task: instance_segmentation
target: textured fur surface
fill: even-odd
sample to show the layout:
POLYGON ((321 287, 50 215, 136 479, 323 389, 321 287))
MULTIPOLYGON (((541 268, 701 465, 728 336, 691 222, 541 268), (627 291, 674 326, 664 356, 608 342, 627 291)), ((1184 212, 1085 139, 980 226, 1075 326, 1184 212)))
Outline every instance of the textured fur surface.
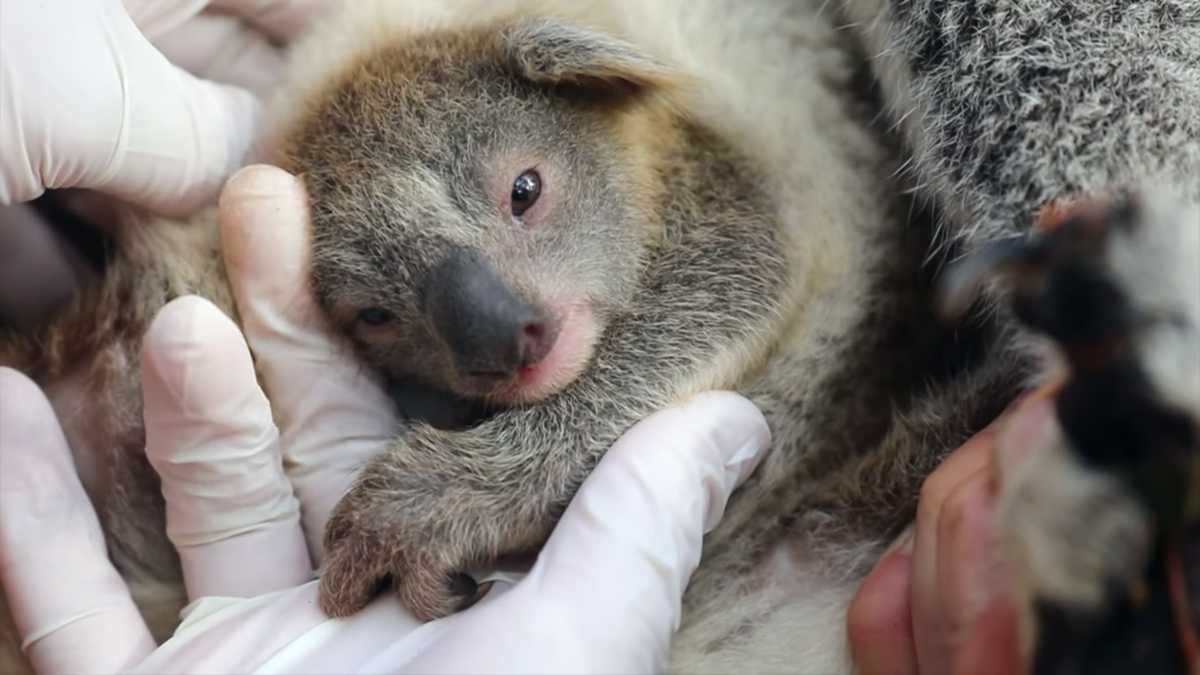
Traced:
MULTIPOLYGON (((854 588, 886 542, 910 520, 921 483, 943 455, 992 418, 1034 370, 1029 348, 1003 312, 984 312, 959 332, 937 330, 930 298, 932 274, 942 261, 1025 226, 1043 201, 1154 174, 1180 187, 1179 196, 1150 198, 1156 238, 1115 246, 1112 273, 1138 297, 1179 308, 1193 329, 1149 334, 1142 358, 1166 397, 1200 419, 1193 374, 1200 310, 1188 302, 1196 261, 1175 249, 1166 267, 1139 244, 1196 238, 1193 200, 1200 133, 1200 15, 1187 2, 913 1, 662 2, 514 3, 357 2, 300 46, 276 134, 290 168, 304 171, 314 202, 316 287, 332 316, 362 344, 364 357, 377 368, 454 387, 449 367, 430 357, 427 370, 405 370, 395 352, 425 348, 427 333, 364 334, 352 319, 360 307, 385 302, 401 321, 422 325, 407 297, 428 261, 453 244, 489 252, 499 273, 530 296, 556 283, 594 295, 599 334, 592 359, 571 386, 543 403, 502 411, 472 430, 450 432, 419 425, 368 468, 331 520, 329 564, 323 579, 327 607, 345 613, 363 603, 379 578, 394 574, 401 600, 426 616, 454 608, 444 577, 496 556, 537 546, 599 455, 633 422, 662 406, 710 387, 739 388, 764 409, 776 446, 732 501, 689 588, 671 667, 680 672, 849 672, 843 614, 854 588), (595 225, 529 246, 508 233, 479 232, 489 175, 522 163, 531 146, 581 181, 566 185, 577 209, 564 219, 595 225), (607 49, 602 72, 556 53, 520 51, 512 64, 498 56, 539 29, 511 19, 530 13, 622 38, 636 50, 607 49), (606 101, 560 100, 520 80, 559 80, 582 67, 606 89, 606 101), (559 123, 522 128, 513 119, 559 123)), ((179 571, 162 532, 161 500, 142 452, 136 350, 149 317, 175 294, 198 292, 230 307, 207 219, 188 227, 159 223, 129 228, 115 247, 107 279, 41 334, 0 340, 0 361, 32 372, 52 395, 90 492, 103 513, 114 559, 127 577, 163 589, 177 588, 179 571), (103 394, 103 404, 82 413, 73 405, 82 390, 103 394)), ((1036 579, 1074 601, 1087 592, 1055 582, 1078 558, 1051 534, 1084 523, 1081 500, 1048 503, 1060 520, 1014 510, 1028 548, 1049 565, 1036 579)), ((1036 483, 1049 469, 1017 485, 1044 500, 1070 499, 1071 492, 1036 483)), ((1090 485, 1085 471, 1063 459, 1052 471, 1090 485)), ((1145 527, 1140 515, 1114 507, 1114 517, 1145 527)))

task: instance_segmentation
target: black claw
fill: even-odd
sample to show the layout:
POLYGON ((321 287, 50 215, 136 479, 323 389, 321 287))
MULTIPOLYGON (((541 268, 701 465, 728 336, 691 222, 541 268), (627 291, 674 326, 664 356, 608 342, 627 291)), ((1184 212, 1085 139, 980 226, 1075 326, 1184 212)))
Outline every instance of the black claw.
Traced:
POLYGON ((449 591, 452 596, 461 599, 455 611, 460 611, 473 605, 490 589, 491 583, 478 584, 470 575, 462 573, 455 573, 448 576, 448 582, 449 591))
POLYGON ((1003 275, 1024 260, 1028 252, 1027 240, 1023 236, 992 242, 975 254, 953 264, 941 279, 937 295, 937 311, 945 321, 956 321, 962 318, 978 297, 986 284, 995 278, 1003 275))

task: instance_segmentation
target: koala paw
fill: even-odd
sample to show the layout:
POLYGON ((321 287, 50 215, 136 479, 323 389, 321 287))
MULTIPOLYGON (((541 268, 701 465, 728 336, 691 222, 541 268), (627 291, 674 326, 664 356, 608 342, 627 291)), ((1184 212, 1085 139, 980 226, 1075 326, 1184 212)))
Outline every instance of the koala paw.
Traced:
POLYGON ((386 587, 394 589, 400 602, 421 621, 443 617, 466 607, 479 598, 480 588, 466 572, 494 561, 514 529, 502 523, 505 505, 498 493, 488 494, 450 480, 438 481, 446 476, 445 467, 423 466, 401 451, 391 451, 371 462, 335 508, 324 534, 325 559, 320 579, 319 605, 328 615, 339 617, 355 613, 386 587))
MULTIPOLYGON (((1154 672, 1183 672, 1173 624, 1179 593, 1170 590, 1165 563, 1183 537, 1196 537, 1198 513, 1187 502, 1200 496, 1200 207, 1162 192, 1148 191, 1060 203, 1042 212, 1038 231, 1028 239, 1009 241, 984 254, 958 283, 981 272, 1000 272, 1018 318, 1047 339, 1066 367, 1067 379, 1055 402, 1054 425, 1022 441, 1030 457, 1002 481, 1001 514, 1036 630, 1030 640, 1036 673, 1106 673, 1152 663, 1154 672)), ((1200 574, 1191 573, 1190 585, 1200 583, 1200 574)))
MULTIPOLYGON (((1200 272, 1200 207, 1162 192, 1145 191, 1122 196, 1079 201, 1044 212, 1041 223, 1044 233, 1031 239, 1012 284, 1014 308, 1021 319, 1048 338, 1068 367, 1069 380, 1059 400, 1058 414, 1067 436, 1081 457, 1099 468, 1130 469, 1146 463, 1180 464, 1196 454, 1200 424, 1200 272)), ((1153 489, 1138 478, 1132 487, 1153 502, 1153 489)), ((1162 504, 1148 504, 1156 512, 1162 504)))
MULTIPOLYGON (((331 616, 344 616, 359 610, 384 588, 392 587, 401 603, 418 619, 431 621, 472 605, 484 591, 469 574, 497 562, 502 556, 530 553, 545 541, 569 495, 552 493, 537 465, 512 459, 496 448, 512 447, 513 439, 530 436, 513 426, 525 418, 499 415, 473 428, 457 431, 439 430, 424 424, 414 426, 398 442, 367 465, 334 510, 324 535, 325 560, 320 581, 320 607, 331 616)), ((543 456, 530 450, 527 457, 543 456)))
POLYGON ((327 526, 324 541, 326 555, 320 580, 319 604, 325 613, 335 617, 347 616, 360 610, 376 595, 390 586, 404 606, 418 619, 431 620, 448 615, 473 603, 478 592, 477 584, 465 572, 471 561, 480 557, 470 546, 468 528, 463 528, 456 539, 448 538, 451 526, 440 527, 421 518, 408 518, 395 501, 360 485, 347 494, 339 504, 327 526))

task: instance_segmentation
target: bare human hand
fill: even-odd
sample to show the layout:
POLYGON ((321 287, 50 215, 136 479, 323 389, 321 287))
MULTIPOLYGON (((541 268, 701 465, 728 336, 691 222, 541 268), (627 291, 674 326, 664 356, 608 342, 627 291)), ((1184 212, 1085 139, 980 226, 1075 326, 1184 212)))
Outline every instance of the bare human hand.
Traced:
POLYGON ((848 630, 855 661, 863 675, 1012 675, 1025 672, 1018 639, 1018 614, 1000 542, 996 513, 997 493, 1001 483, 1001 462, 1019 462, 1031 433, 1048 422, 1052 414, 1052 389, 1043 389, 1016 402, 1004 415, 949 456, 922 486, 915 525, 892 545, 863 583, 849 611, 848 630))

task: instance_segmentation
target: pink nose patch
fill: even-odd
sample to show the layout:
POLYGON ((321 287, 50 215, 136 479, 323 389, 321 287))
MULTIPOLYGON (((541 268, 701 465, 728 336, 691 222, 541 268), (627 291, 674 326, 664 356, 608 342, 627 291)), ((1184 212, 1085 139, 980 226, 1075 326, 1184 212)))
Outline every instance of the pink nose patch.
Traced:
POLYGON ((552 349, 557 338, 557 331, 545 321, 538 320, 524 322, 520 328, 520 334, 517 338, 519 353, 520 372, 525 372, 545 359, 552 349))

